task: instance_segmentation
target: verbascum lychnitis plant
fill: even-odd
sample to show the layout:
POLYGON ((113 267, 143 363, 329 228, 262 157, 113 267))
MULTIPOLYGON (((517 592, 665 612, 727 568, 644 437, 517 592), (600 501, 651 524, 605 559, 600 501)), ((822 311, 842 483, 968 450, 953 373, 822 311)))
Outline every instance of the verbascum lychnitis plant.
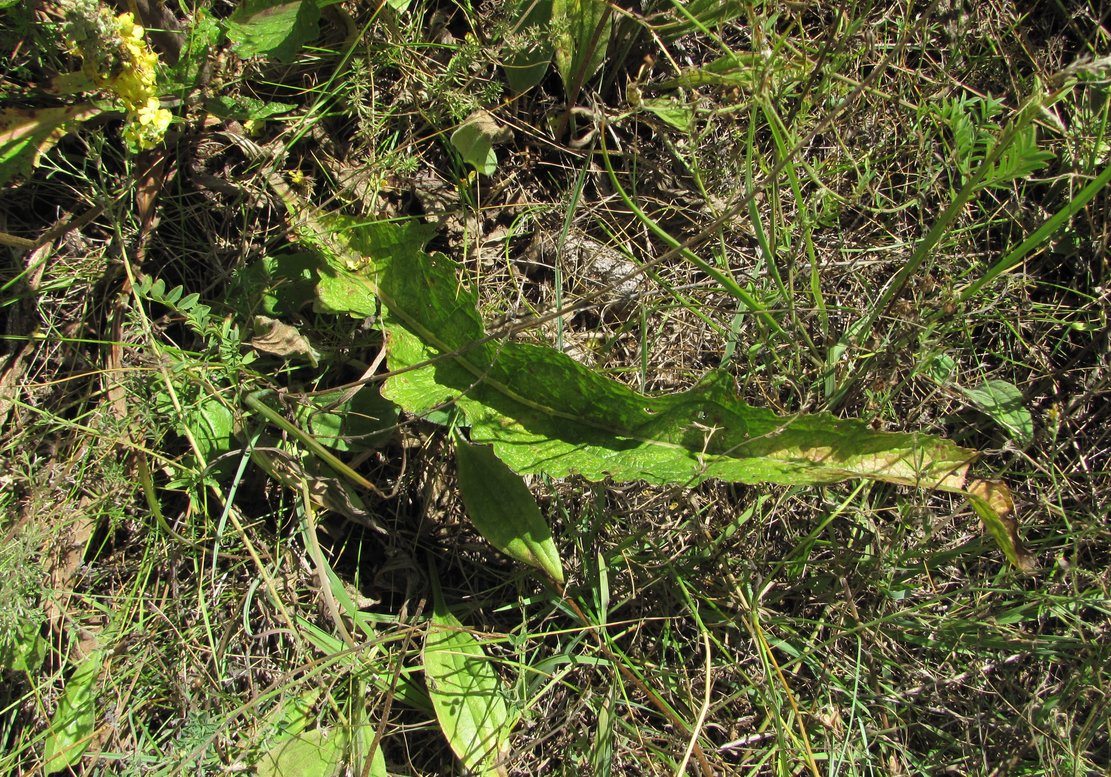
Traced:
POLYGON ((122 135, 132 151, 151 149, 161 142, 172 119, 172 114, 161 106, 157 94, 156 71, 158 56, 149 48, 143 27, 137 23, 133 14, 128 12, 115 15, 107 8, 91 0, 65 0, 63 7, 67 20, 67 32, 76 52, 83 58, 82 71, 96 88, 109 92, 119 98, 128 114, 122 135))

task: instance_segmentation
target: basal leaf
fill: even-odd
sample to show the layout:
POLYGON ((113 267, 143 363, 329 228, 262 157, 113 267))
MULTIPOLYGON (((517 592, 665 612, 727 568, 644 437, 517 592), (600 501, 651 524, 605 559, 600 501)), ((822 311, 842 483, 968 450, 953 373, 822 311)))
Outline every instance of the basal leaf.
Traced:
POLYGON ((298 617, 297 622, 301 635, 319 651, 323 654, 323 659, 339 668, 347 671, 369 684, 381 693, 393 693, 395 701, 426 715, 433 714, 432 703, 422 687, 410 677, 407 671, 399 677, 396 685, 392 683, 392 678, 388 663, 373 650, 351 651, 343 640, 323 630, 318 626, 298 617))
POLYGON ((212 396, 204 396, 196 406, 187 409, 183 420, 193 436, 206 460, 223 453, 230 449, 234 431, 234 417, 231 410, 217 398, 212 396))
POLYGON ((77 666, 67 683, 62 698, 48 728, 44 751, 44 774, 52 774, 75 764, 86 750, 95 727, 96 716, 94 692, 104 657, 103 651, 94 651, 77 666))
POLYGON ((281 740, 263 755, 256 768, 256 774, 260 777, 333 777, 343 765, 344 738, 327 729, 318 728, 299 733, 281 740))
POLYGON ((301 214, 294 223, 294 229, 303 243, 315 249, 324 261, 317 269, 316 299, 314 306, 320 311, 366 318, 377 314, 377 299, 375 286, 364 270, 370 267, 375 257, 397 255, 415 246, 420 247, 436 232, 433 226, 407 222, 383 229, 380 224, 368 224, 352 218, 336 214, 301 214))
POLYGON ((685 70, 678 77, 662 82, 659 88, 673 88, 678 87, 695 88, 717 86, 753 91, 762 88, 776 89, 806 75, 804 63, 785 57, 770 62, 764 53, 737 52, 726 55, 704 65, 685 70))
POLYGON ((451 144, 467 163, 484 175, 492 175, 497 166, 497 156, 493 149, 494 144, 507 140, 506 128, 500 127, 490 112, 479 110, 471 114, 466 121, 453 132, 450 139, 451 144))
POLYGON ((440 727, 453 751, 468 769, 480 774, 505 774, 497 764, 507 749, 508 738, 515 721, 506 702, 502 683, 477 638, 462 626, 441 601, 437 600, 425 640, 423 662, 430 695, 440 727))
POLYGON ((1036 568, 1036 560, 1023 546, 1019 537, 1017 523, 1011 515, 1014 505, 1009 489, 1000 481, 988 480, 976 480, 969 484, 967 494, 974 509, 981 519, 987 532, 995 539, 1011 562, 1023 572, 1032 573, 1036 568))
POLYGON ((247 0, 229 16, 226 25, 228 38, 235 43, 235 52, 240 56, 246 58, 258 55, 266 55, 279 62, 290 63, 304 44, 316 38, 319 32, 320 7, 315 0, 247 0))
POLYGON ((376 749, 368 771, 363 771, 364 764, 362 760, 374 736, 374 727, 363 725, 352 731, 347 727, 319 728, 301 732, 279 740, 263 756, 257 765, 255 773, 261 777, 332 777, 351 772, 347 767, 357 767, 355 771, 377 777, 386 775, 385 761, 380 748, 376 749))
POLYGON ((943 353, 939 353, 932 357, 924 366, 924 372, 937 382, 942 383, 946 383, 956 370, 956 363, 954 359, 948 355, 943 353))
POLYGON ((22 108, 8 107, 0 111, 0 186, 15 177, 29 175, 37 163, 39 156, 51 148, 64 134, 67 124, 84 121, 102 113, 101 109, 86 104, 74 106, 41 108, 22 108))
POLYGON ((41 624, 37 619, 31 618, 19 622, 6 634, 0 635, 0 668, 11 671, 32 673, 38 671, 45 659, 48 644, 40 634, 41 624))
POLYGON ((683 132, 688 132, 694 117, 694 112, 689 106, 678 100, 667 98, 644 98, 640 103, 639 107, 652 113, 668 124, 683 132))
POLYGON ((959 489, 974 452, 925 434, 876 432, 860 421, 840 420, 828 415, 777 416, 769 410, 753 407, 737 398, 730 375, 714 371, 688 392, 658 396, 639 393, 588 368, 552 348, 529 344, 486 341, 473 292, 458 284, 455 264, 442 255, 430 255, 411 247, 402 254, 382 257, 376 264, 379 291, 386 304, 391 370, 407 370, 386 382, 384 394, 411 412, 420 413, 452 400, 466 413, 474 442, 492 444, 498 456, 517 472, 542 472, 557 477, 576 473, 591 479, 645 480, 654 483, 695 483, 714 478, 750 483, 815 484, 862 477, 925 487, 959 489))
POLYGON ((231 303, 236 309, 257 311, 273 316, 294 315, 300 313, 307 304, 315 299, 315 292, 318 280, 319 257, 309 252, 300 252, 265 257, 243 268, 236 277, 231 303))
MULTIPOLYGON (((423 251, 426 232, 419 227, 383 223, 363 225, 357 237, 345 236, 347 246, 369 245, 363 279, 384 303, 390 377, 382 394, 413 414, 427 414, 451 402, 465 414, 474 444, 491 444, 497 456, 517 473, 543 473, 557 478, 577 473, 589 479, 642 480, 652 483, 691 485, 713 478, 737 482, 809 485, 859 478, 964 493, 968 468, 978 453, 928 434, 879 432, 860 421, 838 419, 828 414, 778 416, 769 410, 751 406, 737 396, 732 377, 723 371, 712 371, 690 390, 670 395, 643 395, 577 362, 551 347, 489 339, 477 310, 477 295, 459 280, 457 264, 445 256, 423 251)), ((341 267, 359 265, 357 257, 336 257, 341 267)), ((1014 541, 999 534, 1000 543, 1014 541)))
POLYGON ((605 0, 552 0, 552 23, 555 61, 566 90, 570 92, 575 91, 600 68, 605 59, 612 26, 612 14, 605 0))
POLYGON ((563 569, 550 529, 530 491, 521 478, 500 460, 489 446, 473 445, 456 432, 455 444, 459 489, 469 516, 477 529, 494 547, 513 558, 540 570, 559 583, 564 582, 563 569))
POLYGON ((1033 418, 1024 405, 1022 392, 1011 383, 1001 380, 990 380, 973 389, 960 388, 961 392, 982 411, 1010 433, 1015 442, 1024 448, 1033 442, 1033 418))
POLYGON ((672 0, 673 8, 668 8, 663 3, 664 9, 652 19, 653 29, 667 42, 683 35, 697 31, 703 28, 717 26, 744 15, 744 5, 737 0, 672 0))
POLYGON ((549 30, 551 21, 553 0, 515 0, 511 13, 512 23, 506 38, 513 50, 502 62, 507 81, 514 92, 519 94, 537 85, 543 78, 552 59, 553 47, 549 30))
POLYGON ((384 755, 380 744, 370 756, 370 765, 366 765, 365 760, 369 749, 373 742, 375 734, 375 727, 368 725, 359 727, 356 743, 358 747, 357 753, 358 757, 357 766, 361 767, 361 771, 355 771, 367 777, 388 777, 388 773, 384 755))
POLYGON ((345 399, 341 390, 314 395, 311 405, 301 406, 299 416, 307 428, 320 443, 338 451, 365 450, 377 448, 387 442, 397 421, 398 409, 395 404, 383 398, 375 385, 365 385, 352 397, 345 399))
MULTIPOLYGON (((380 745, 374 751, 371 757, 371 762, 369 769, 365 769, 362 773, 370 777, 388 777, 388 772, 383 752, 380 745)), ((368 747, 373 740, 374 731, 370 727, 366 726, 362 728, 365 732, 364 737, 367 741, 366 747, 368 747)))
POLYGON ((293 737, 305 731, 315 719, 314 707, 321 693, 321 688, 310 688, 295 696, 281 699, 274 709, 267 716, 266 721, 275 732, 270 741, 272 745, 293 737))
POLYGON ((242 95, 233 96, 229 95, 218 95, 206 100, 204 105, 206 110, 219 118, 232 119, 239 121, 262 121, 270 117, 287 113, 297 107, 295 104, 272 101, 266 101, 242 95))

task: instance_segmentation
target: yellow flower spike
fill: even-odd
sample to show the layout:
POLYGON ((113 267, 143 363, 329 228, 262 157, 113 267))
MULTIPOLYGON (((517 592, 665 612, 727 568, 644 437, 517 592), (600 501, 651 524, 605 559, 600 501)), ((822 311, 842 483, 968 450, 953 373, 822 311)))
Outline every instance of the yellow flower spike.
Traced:
POLYGON ((128 120, 123 134, 129 144, 139 149, 150 149, 161 141, 172 119, 172 113, 160 107, 156 91, 156 68, 159 58, 147 45, 144 28, 136 22, 133 13, 125 12, 116 17, 116 26, 122 42, 122 52, 126 61, 122 70, 111 85, 111 89, 118 95, 128 109, 128 120))
POLYGON ((173 118, 170 112, 161 108, 158 97, 157 70, 159 59, 146 40, 144 27, 138 23, 132 11, 114 14, 95 0, 67 0, 75 29, 82 33, 72 43, 83 59, 82 69, 97 87, 118 97, 127 114, 123 135, 131 150, 151 149, 161 142, 173 118))

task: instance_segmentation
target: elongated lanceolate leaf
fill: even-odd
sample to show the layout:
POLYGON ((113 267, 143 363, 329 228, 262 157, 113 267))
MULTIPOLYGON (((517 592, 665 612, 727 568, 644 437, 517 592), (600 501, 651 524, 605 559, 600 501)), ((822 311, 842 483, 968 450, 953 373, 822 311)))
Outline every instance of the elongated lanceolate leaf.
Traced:
POLYGON ((94 691, 104 657, 103 651, 95 651, 81 661, 66 684, 63 695, 49 727, 45 743, 44 756, 45 763, 43 770, 45 774, 52 774, 75 764, 86 750, 95 727, 96 715, 94 691))
POLYGON ((453 751, 468 769, 479 774, 505 774, 497 764, 507 749, 508 738, 515 721, 506 702, 502 683, 476 637, 464 629, 460 623, 441 602, 437 601, 425 641, 423 662, 430 695, 440 727, 453 751))
POLYGON ((550 531, 533 496, 521 478, 497 458, 490 447, 472 444, 456 433, 455 444, 458 479, 461 495, 473 524, 488 542, 507 555, 544 572, 554 581, 562 583, 564 579, 560 558, 550 531))
MULTIPOLYGON (((643 395, 592 370, 550 347, 488 339, 479 315, 475 293, 459 281, 457 264, 441 254, 428 254, 422 248, 427 230, 417 225, 381 224, 362 225, 357 238, 344 234, 345 247, 368 246, 361 259, 339 253, 334 260, 342 270, 336 277, 356 286, 345 298, 360 299, 374 290, 384 305, 389 364, 395 375, 385 384, 382 394, 410 412, 424 415, 452 402, 467 416, 473 443, 492 445, 497 456, 517 473, 545 473, 556 478, 576 473, 590 479, 641 480, 658 484, 694 484, 712 478, 745 483, 817 484, 860 478, 965 493, 967 470, 978 453, 928 434, 878 432, 861 421, 837 419, 827 414, 780 416, 738 398, 731 375, 713 371, 689 391, 667 395, 643 395), (346 270, 364 263, 362 275, 346 270)), ((329 217, 317 218, 315 239, 303 228, 302 239, 321 242, 325 253, 335 248, 327 237, 329 217)), ((1015 540, 1002 532, 994 535, 1001 544, 1015 540)), ((1010 559, 1018 555, 1014 547, 1004 549, 1010 559)), ((368 316, 373 310, 350 310, 368 316)))
POLYGON ((513 43, 513 50, 501 63, 510 87, 516 93, 521 93, 537 85, 545 75, 553 54, 550 30, 553 0, 514 0, 509 15, 512 20, 506 39, 513 43))
POLYGON ((961 489, 974 452, 924 434, 875 432, 862 422, 840 420, 828 415, 777 416, 769 410, 753 407, 737 398, 730 375, 714 371, 688 392, 659 396, 641 394, 582 365, 550 347, 486 340, 474 293, 458 283, 455 264, 442 255, 430 255, 410 244, 402 254, 375 258, 377 288, 386 305, 391 370, 407 370, 386 382, 383 394, 411 412, 422 413, 451 400, 467 414, 473 442, 492 444, 498 456, 515 471, 563 476, 576 473, 592 479, 644 480, 653 483, 697 483, 711 478, 750 483, 816 484, 861 477, 929 488, 961 489))
POLYGON ((598 70, 604 62, 612 26, 612 12, 604 0, 553 0, 551 10, 555 61, 567 92, 574 92, 598 70))

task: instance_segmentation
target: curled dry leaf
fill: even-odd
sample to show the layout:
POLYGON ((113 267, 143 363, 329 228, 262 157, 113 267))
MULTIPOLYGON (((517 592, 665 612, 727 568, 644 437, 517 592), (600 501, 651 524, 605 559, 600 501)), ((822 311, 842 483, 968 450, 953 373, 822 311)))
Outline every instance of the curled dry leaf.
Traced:
POLYGON ((997 542, 1012 563, 1023 572, 1029 574, 1036 571, 1037 565, 1036 561, 1023 545, 1019 535, 1017 522, 1011 514, 1014 510, 1014 503, 1010 490, 1001 480, 974 480, 968 484, 966 492, 974 509, 980 517, 986 530, 997 542))
POLYGON ((257 350, 286 359, 303 358, 313 366, 317 365, 318 354, 306 338, 293 326, 266 316, 259 315, 254 318, 255 337, 248 344, 257 350))

